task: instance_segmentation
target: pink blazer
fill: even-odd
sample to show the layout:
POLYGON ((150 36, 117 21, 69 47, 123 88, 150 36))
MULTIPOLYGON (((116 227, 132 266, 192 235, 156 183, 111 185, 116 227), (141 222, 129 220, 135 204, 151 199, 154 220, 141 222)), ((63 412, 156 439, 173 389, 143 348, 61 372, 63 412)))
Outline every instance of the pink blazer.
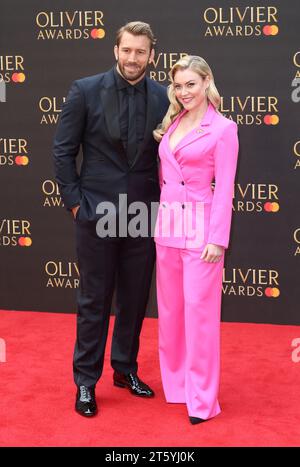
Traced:
POLYGON ((216 244, 228 248, 232 211, 232 202, 238 153, 237 124, 218 113, 210 103, 201 125, 187 134, 177 145, 172 152, 169 145, 170 134, 174 131, 186 110, 177 117, 163 137, 159 146, 161 195, 155 231, 155 241, 162 245, 179 248, 202 248, 208 243, 216 244), (215 187, 213 191, 211 184, 215 179, 215 187))

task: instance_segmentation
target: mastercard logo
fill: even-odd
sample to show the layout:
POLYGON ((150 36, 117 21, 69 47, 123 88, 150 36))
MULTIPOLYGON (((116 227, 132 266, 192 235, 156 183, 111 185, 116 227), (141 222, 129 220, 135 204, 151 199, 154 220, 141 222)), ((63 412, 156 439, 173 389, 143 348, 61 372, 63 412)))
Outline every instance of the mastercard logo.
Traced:
POLYGON ((272 115, 265 115, 263 120, 266 125, 277 125, 279 123, 279 119, 278 115, 274 114, 272 115))
POLYGON ((265 289, 265 295, 268 297, 276 298, 279 297, 280 293, 280 290, 276 287, 269 287, 265 289))
POLYGON ((264 210, 267 212, 278 212, 280 208, 279 203, 275 202, 266 202, 264 205, 264 210))
POLYGON ((26 80, 24 79, 26 78, 24 73, 13 73, 12 77, 12 81, 16 83, 22 83, 26 80))
POLYGON ((267 36, 274 36, 278 34, 279 30, 278 26, 276 25, 267 25, 263 27, 263 34, 267 36))
POLYGON ((91 37, 94 39, 101 39, 105 37, 105 33, 104 29, 100 28, 98 29, 96 28, 91 31, 91 37))
POLYGON ((32 245, 32 239, 29 237, 21 237, 18 239, 18 243, 21 247, 22 246, 28 247, 32 245))
POLYGON ((26 156, 17 156, 16 155, 15 160, 16 165, 20 165, 18 166, 24 165, 28 165, 29 161, 29 158, 26 156))

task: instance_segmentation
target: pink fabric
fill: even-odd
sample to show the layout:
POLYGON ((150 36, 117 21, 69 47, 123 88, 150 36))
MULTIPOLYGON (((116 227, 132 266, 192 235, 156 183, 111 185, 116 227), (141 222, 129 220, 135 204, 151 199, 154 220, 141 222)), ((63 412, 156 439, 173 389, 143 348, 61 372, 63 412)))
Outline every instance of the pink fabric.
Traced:
POLYGON ((167 402, 180 403, 187 403, 188 415, 206 419, 216 416, 220 411, 218 400, 220 360, 219 351, 220 344, 219 339, 221 294, 223 259, 217 263, 206 263, 200 259, 199 251, 172 248, 157 245, 157 292, 159 315, 159 352, 161 372, 164 391, 167 402))
POLYGON ((157 292, 159 316, 159 352, 161 372, 165 396, 168 402, 186 403, 189 416, 207 419, 216 416, 220 411, 218 399, 220 364, 220 340, 219 336, 221 303, 222 277, 224 257, 217 263, 208 263, 200 259, 204 246, 209 242, 228 248, 232 209, 232 202, 238 150, 237 125, 216 112, 210 104, 200 127, 187 134, 171 152, 169 138, 185 112, 179 115, 161 141, 159 151, 161 162, 160 173, 162 190, 155 234, 157 253, 157 292), (193 220, 197 219, 197 242, 190 242, 191 237, 189 231, 182 230, 182 236, 177 235, 184 222, 183 212, 192 216, 193 220), (177 203, 170 216, 164 215, 173 202, 177 203), (211 188, 211 183, 215 177, 214 193, 211 188), (169 227, 169 235, 165 235, 166 227, 169 227))
MULTIPOLYGON (((167 132, 163 137, 159 147, 159 154, 161 162, 160 172, 161 182, 161 196, 155 233, 155 241, 162 245, 183 248, 187 247, 187 233, 177 224, 183 222, 179 208, 186 204, 191 215, 195 217, 197 203, 200 212, 202 207, 202 211, 199 215, 201 225, 197 227, 203 233, 201 244, 212 243, 228 248, 232 209, 232 201, 238 150, 237 124, 217 113, 212 105, 210 104, 200 126, 186 135, 175 148, 174 153, 170 150, 169 141, 170 134, 174 131, 185 112, 181 113, 169 128, 167 132), (170 235, 163 235, 163 227, 168 217, 164 214, 169 205, 178 202, 178 213, 175 208, 170 220, 170 235), (211 183, 215 177, 215 188, 213 193, 211 187, 211 183), (177 236, 181 229, 184 235, 177 236)), ((202 246, 198 243, 193 246, 188 246, 190 248, 202 246)))

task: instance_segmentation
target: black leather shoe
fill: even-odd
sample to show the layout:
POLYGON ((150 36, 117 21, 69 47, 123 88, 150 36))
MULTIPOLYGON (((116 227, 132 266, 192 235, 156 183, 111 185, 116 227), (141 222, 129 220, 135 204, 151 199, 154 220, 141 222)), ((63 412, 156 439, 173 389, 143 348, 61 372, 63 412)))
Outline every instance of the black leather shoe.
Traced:
POLYGON ((137 395, 135 396, 145 397, 149 398, 154 396, 154 391, 147 385, 140 380, 137 375, 133 373, 129 373, 128 375, 121 374, 115 371, 114 370, 113 380, 115 386, 122 388, 128 388, 132 394, 137 395))
POLYGON ((91 417, 97 414, 98 410, 95 398, 95 387, 89 387, 82 385, 78 387, 77 391, 75 408, 76 412, 83 416, 87 417, 91 417))
POLYGON ((198 424, 206 421, 207 420, 195 417, 189 417, 189 419, 192 425, 198 424))

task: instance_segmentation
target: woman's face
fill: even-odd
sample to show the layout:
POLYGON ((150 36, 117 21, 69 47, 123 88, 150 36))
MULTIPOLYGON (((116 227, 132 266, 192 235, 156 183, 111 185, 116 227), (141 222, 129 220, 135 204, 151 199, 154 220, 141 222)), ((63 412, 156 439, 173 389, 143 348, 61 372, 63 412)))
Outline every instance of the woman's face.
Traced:
POLYGON ((175 73, 173 86, 174 86, 175 95, 178 101, 182 104, 185 109, 190 111, 199 107, 206 100, 206 96, 205 91, 209 84, 209 77, 202 78, 199 74, 189 69, 179 70, 175 73))

